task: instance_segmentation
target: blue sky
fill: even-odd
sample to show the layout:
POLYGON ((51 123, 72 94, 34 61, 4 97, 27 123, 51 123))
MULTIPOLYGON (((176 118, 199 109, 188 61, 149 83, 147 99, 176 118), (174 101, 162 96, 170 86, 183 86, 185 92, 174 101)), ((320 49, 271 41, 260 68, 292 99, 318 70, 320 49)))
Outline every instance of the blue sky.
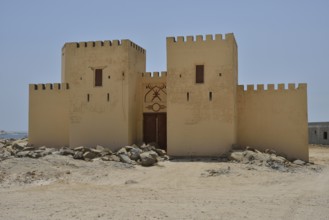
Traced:
POLYGON ((130 39, 147 50, 147 71, 166 71, 166 44, 165 37, 170 36, 179 36, 224 33, 233 32, 237 40, 239 51, 239 84, 297 83, 302 82, 308 83, 308 93, 309 121, 329 121, 329 0, 267 0, 194 1, 176 0, 159 1, 151 0, 130 1, 124 0, 108 1, 58 0, 54 1, 38 0, 0 0, 0 129, 27 131, 28 127, 28 83, 51 83, 60 82, 61 60, 61 49, 64 42, 124 39, 130 39))

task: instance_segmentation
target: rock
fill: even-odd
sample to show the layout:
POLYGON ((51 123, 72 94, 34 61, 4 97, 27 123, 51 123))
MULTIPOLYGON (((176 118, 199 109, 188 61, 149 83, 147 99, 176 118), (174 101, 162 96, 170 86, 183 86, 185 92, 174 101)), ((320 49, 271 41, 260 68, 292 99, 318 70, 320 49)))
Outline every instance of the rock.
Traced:
POLYGON ((21 151, 17 153, 16 156, 17 157, 27 157, 29 155, 30 151, 21 151))
POLYGON ((154 150, 159 156, 163 157, 162 156, 166 155, 166 151, 162 149, 157 148, 154 150))
POLYGON ((42 146, 38 148, 41 150, 46 150, 47 149, 46 146, 42 146))
POLYGON ((307 163, 301 160, 297 159, 298 160, 294 160, 293 163, 293 164, 300 165, 304 165, 307 163))
POLYGON ((131 149, 129 153, 129 156, 131 160, 133 160, 138 161, 136 160, 140 159, 140 155, 143 151, 140 149, 135 147, 131 149))
POLYGON ((123 154, 127 155, 128 154, 127 150, 123 147, 124 148, 119 149, 116 154, 119 155, 119 154, 123 154))
POLYGON ((124 182, 126 183, 124 184, 137 184, 138 182, 134 180, 128 180, 124 182))
POLYGON ((11 154, 8 150, 4 149, 1 153, 0 151, 0 158, 7 158, 11 156, 11 154))
POLYGON ((113 154, 109 156, 111 158, 111 162, 112 161, 120 162, 120 158, 116 155, 113 154))
POLYGON ((21 150, 24 151, 31 151, 36 149, 36 148, 32 146, 29 146, 25 147, 21 150))
POLYGON ((244 160, 244 157, 243 152, 239 151, 235 151, 237 152, 231 152, 229 156, 230 161, 231 160, 234 160, 240 162, 244 160))
POLYGON ((133 150, 133 147, 131 146, 126 146, 123 148, 125 148, 128 153, 132 148, 133 150))
POLYGON ((255 149, 249 146, 246 146, 246 150, 255 152, 255 149))
POLYGON ((72 157, 75 153, 72 149, 68 148, 61 148, 59 152, 60 154, 65 156, 70 155, 72 155, 72 157))
POLYGON ((31 158, 38 158, 42 157, 42 154, 40 152, 36 152, 30 151, 28 155, 27 156, 31 158))
POLYGON ((80 160, 84 159, 84 155, 83 157, 84 153, 81 151, 76 151, 74 155, 73 156, 74 159, 82 159, 80 160))
POLYGON ((145 143, 139 148, 143 150, 143 152, 146 152, 154 149, 155 148, 149 145, 145 145, 145 143))
POLYGON ((267 149, 266 148, 265 153, 270 154, 275 154, 276 156, 276 151, 271 149, 267 149))
POLYGON ((121 162, 131 164, 135 164, 135 161, 131 160, 128 156, 128 155, 121 153, 122 154, 118 154, 118 158, 119 157, 121 162))
POLYGON ((75 151, 80 151, 84 153, 85 152, 90 151, 90 149, 86 147, 82 146, 80 146, 73 149, 75 151))
POLYGON ((97 157, 101 156, 102 152, 101 150, 94 149, 90 149, 90 152, 92 152, 97 155, 97 157))
POLYGON ((103 146, 97 145, 95 149, 101 152, 106 150, 105 149, 103 146))
POLYGON ((18 143, 15 143, 12 147, 13 149, 21 151, 22 150, 23 150, 26 145, 22 145, 18 143))
POLYGON ((155 164, 157 162, 156 157, 156 155, 154 158, 154 153, 156 152, 152 153, 154 152, 144 152, 140 154, 141 161, 141 165, 144 166, 151 166, 155 164))
POLYGON ((96 153, 91 151, 87 151, 89 152, 85 152, 83 155, 83 158, 86 160, 90 160, 95 158, 99 156, 100 155, 96 153))

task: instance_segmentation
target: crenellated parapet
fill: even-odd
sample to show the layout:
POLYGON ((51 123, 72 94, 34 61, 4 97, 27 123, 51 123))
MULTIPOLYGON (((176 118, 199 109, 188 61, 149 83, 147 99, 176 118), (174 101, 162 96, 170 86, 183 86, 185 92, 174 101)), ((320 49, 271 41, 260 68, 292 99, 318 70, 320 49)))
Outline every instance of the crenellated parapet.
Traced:
POLYGON ((179 44, 192 43, 211 42, 229 42, 234 41, 235 43, 235 38, 233 33, 229 33, 224 35, 220 34, 210 35, 205 35, 205 38, 203 35, 189 36, 184 37, 184 36, 171 37, 167 37, 167 44, 179 44))
POLYGON ((143 83, 158 83, 156 82, 166 83, 167 79, 167 72, 163 71, 164 72, 144 72, 139 75, 142 82, 143 83))
POLYGON ((144 54, 146 53, 145 49, 144 49, 130 40, 125 39, 123 40, 114 40, 110 41, 110 40, 102 41, 98 41, 78 42, 72 42, 66 43, 64 44, 63 49, 65 48, 70 49, 75 49, 80 48, 78 49, 89 48, 115 48, 124 46, 125 47, 129 47, 135 49, 136 51, 141 53, 144 54))
POLYGON ((280 84, 274 85, 276 84, 271 84, 263 85, 265 84, 249 85, 238 85, 238 91, 241 92, 247 93, 251 92, 255 93, 260 92, 271 92, 276 91, 274 92, 287 91, 294 91, 301 90, 306 91, 307 89, 307 84, 305 83, 301 83, 296 85, 295 83, 291 83, 287 84, 280 84))
POLYGON ((49 84, 30 84, 29 87, 30 92, 35 91, 35 92, 40 91, 40 92, 47 91, 62 91, 69 90, 69 84, 67 83, 56 83, 52 84, 48 83, 49 84))

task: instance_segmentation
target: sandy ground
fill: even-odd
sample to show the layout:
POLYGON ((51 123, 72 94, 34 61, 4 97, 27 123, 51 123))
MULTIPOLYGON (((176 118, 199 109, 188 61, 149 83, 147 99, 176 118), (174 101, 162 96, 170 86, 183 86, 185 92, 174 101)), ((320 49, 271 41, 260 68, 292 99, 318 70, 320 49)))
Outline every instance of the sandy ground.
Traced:
POLYGON ((75 160, 65 156, 51 155, 39 159, 21 158, 13 158, 0 162, 0 219, 134 219, 306 219, 329 219, 329 147, 310 146, 310 161, 314 162, 315 166, 297 166, 288 172, 282 172, 265 167, 227 162, 219 162, 211 160, 202 160, 192 161, 188 159, 162 162, 153 167, 132 166, 116 162, 105 162, 100 160, 91 162, 75 160), (220 170, 219 175, 209 176, 207 170, 220 170))

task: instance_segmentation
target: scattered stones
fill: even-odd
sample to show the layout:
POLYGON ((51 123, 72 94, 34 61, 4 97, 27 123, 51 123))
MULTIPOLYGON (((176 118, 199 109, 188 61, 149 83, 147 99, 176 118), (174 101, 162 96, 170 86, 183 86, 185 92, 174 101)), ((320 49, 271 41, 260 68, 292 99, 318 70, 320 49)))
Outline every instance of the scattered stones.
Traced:
POLYGON ((276 152, 273 150, 266 149, 265 152, 261 152, 256 149, 251 148, 247 147, 245 151, 232 151, 228 156, 229 160, 245 164, 250 164, 250 165, 254 164, 260 166, 265 166, 278 171, 285 172, 290 171, 289 169, 294 165, 307 165, 307 163, 301 160, 295 160, 291 162, 285 158, 286 157, 276 155, 276 152))
POLYGON ((128 180, 124 182, 126 183, 124 184, 137 184, 138 182, 134 180, 128 180))
POLYGON ((206 172, 201 174, 203 176, 208 177, 217 176, 221 175, 228 174, 231 172, 230 166, 226 167, 228 168, 212 169, 206 170, 206 172))

